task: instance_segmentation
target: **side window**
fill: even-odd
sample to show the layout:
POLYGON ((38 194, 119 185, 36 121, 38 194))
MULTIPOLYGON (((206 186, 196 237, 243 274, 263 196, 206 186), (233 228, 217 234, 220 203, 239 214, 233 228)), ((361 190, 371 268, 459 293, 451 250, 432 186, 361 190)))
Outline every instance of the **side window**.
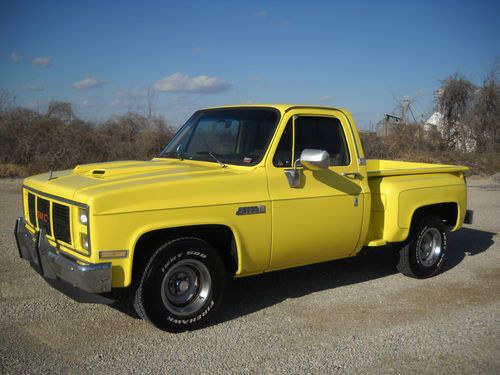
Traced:
POLYGON ((289 121, 283 134, 273 160, 273 164, 278 167, 291 167, 293 161, 299 158, 303 149, 317 149, 326 150, 330 155, 330 165, 335 166, 343 166, 351 164, 346 141, 340 121, 334 118, 320 117, 311 117, 300 117, 296 120, 295 149, 295 155, 292 156, 292 120, 289 121))

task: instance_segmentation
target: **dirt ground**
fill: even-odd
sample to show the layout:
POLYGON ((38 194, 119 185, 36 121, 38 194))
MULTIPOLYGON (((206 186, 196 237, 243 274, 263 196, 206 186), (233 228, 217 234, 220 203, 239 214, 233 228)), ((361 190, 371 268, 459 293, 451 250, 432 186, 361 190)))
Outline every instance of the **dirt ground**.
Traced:
POLYGON ((218 320, 210 327, 189 333, 173 334, 162 332, 138 319, 125 307, 78 303, 53 289, 18 256, 13 234, 14 220, 21 213, 20 180, 0 180, 0 374, 36 373, 59 374, 112 373, 148 373, 203 374, 224 373, 333 374, 500 374, 500 193, 500 185, 490 180, 469 179, 469 207, 475 210, 475 223, 449 236, 450 253, 443 273, 426 280, 410 279, 396 272, 389 254, 383 253, 237 280, 231 286, 218 320))

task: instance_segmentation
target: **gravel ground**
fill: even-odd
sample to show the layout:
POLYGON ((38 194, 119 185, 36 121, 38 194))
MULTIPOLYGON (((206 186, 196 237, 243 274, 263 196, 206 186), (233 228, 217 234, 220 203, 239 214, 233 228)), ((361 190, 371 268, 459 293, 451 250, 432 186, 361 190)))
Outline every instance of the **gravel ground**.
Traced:
POLYGON ((18 256, 13 235, 14 220, 20 213, 20 180, 0 180, 0 373, 84 374, 89 373, 156 373, 195 374, 231 373, 328 374, 500 374, 500 240, 500 185, 490 180, 471 180, 469 184, 469 207, 475 210, 475 224, 449 236, 450 253, 444 273, 427 280, 409 279, 395 272, 389 255, 384 253, 237 280, 231 286, 218 320, 210 327, 190 333, 172 334, 162 332, 138 319, 124 307, 77 303, 50 287, 18 256))

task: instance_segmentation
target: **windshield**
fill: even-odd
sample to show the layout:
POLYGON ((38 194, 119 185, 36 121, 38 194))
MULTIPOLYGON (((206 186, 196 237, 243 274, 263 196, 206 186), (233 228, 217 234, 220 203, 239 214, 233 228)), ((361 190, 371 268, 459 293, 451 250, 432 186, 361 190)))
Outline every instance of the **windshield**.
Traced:
POLYGON ((279 111, 269 108, 226 108, 200 111, 194 114, 159 155, 159 157, 173 157, 181 159, 212 161, 220 164, 249 165, 255 165, 262 159, 279 119, 279 111))

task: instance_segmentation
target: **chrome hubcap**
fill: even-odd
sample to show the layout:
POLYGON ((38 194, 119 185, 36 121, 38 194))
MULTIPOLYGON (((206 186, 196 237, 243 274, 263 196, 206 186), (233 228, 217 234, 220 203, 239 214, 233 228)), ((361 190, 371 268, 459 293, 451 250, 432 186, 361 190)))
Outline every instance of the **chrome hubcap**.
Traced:
POLYGON ((199 261, 194 259, 186 259, 178 262, 167 272, 163 278, 161 285, 161 296, 164 304, 168 311, 177 315, 184 316, 192 314, 201 309, 210 294, 211 288, 211 279, 209 271, 205 265, 199 261))
POLYGON ((427 267, 433 266, 437 262, 440 257, 442 250, 442 242, 441 235, 438 229, 434 228, 428 228, 424 233, 422 237, 418 251, 418 256, 421 264, 427 267))

